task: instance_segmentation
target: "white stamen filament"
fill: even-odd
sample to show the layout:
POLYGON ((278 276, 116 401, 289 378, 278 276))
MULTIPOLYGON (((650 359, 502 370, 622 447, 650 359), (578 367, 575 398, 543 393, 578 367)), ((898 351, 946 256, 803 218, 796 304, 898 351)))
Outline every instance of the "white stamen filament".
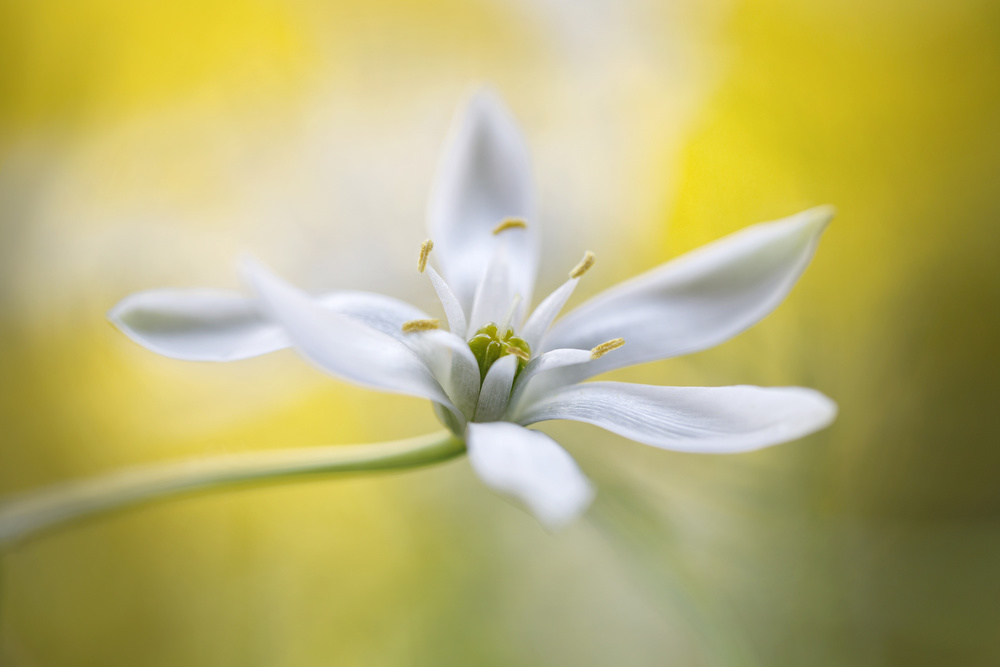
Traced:
POLYGON ((498 328, 498 335, 503 336, 509 327, 514 315, 522 300, 521 294, 515 294, 515 295, 503 319, 502 323, 498 328))

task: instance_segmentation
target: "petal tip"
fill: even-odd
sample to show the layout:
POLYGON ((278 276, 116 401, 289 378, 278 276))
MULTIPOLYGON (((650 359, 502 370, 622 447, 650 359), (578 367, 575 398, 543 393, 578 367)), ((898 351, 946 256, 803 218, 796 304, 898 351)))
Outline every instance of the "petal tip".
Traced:
POLYGON ((802 387, 788 387, 783 389, 775 388, 779 391, 794 392, 788 395, 798 397, 799 414, 787 422, 783 437, 777 438, 772 444, 779 444, 801 439, 825 429, 832 425, 838 415, 839 409, 837 403, 818 390, 802 387))
POLYGON ((474 88, 468 96, 464 107, 467 113, 478 116, 482 115, 497 114, 509 115, 509 110, 501 95, 495 87, 489 84, 483 83, 474 88))
POLYGON ((833 205, 825 204, 805 210, 799 215, 806 220, 806 225, 814 230, 817 234, 823 232, 829 225, 837 213, 837 209, 833 205))
POLYGON ((541 512, 536 508, 532 510, 536 518, 548 532, 553 533, 560 532, 585 514, 596 497, 596 490, 593 484, 588 480, 585 487, 581 488, 577 496, 570 503, 556 511, 541 512))
POLYGON ((519 124, 510 108, 501 94, 493 86, 483 85, 472 91, 460 107, 456 116, 455 127, 463 127, 468 136, 489 136, 502 142, 511 150, 521 154, 520 159, 527 163, 528 150, 519 124))
POLYGON ((250 253, 245 253, 240 255, 237 261, 237 266, 240 277, 248 284, 251 284, 263 274, 269 272, 263 263, 250 253))
POLYGON ((118 302, 107 311, 105 316, 108 321, 117 328, 124 329, 125 324, 122 316, 127 308, 127 302, 131 299, 131 294, 118 302))
POLYGON ((817 411, 817 419, 815 429, 817 431, 827 428, 835 421, 839 413, 839 406, 834 400, 817 390, 809 390, 816 401, 817 411))

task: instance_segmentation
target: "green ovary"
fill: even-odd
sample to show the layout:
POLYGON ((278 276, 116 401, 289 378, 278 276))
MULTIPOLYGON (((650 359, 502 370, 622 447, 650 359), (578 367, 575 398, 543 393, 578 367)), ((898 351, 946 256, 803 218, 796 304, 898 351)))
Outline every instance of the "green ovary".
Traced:
POLYGON ((512 328, 507 328, 503 335, 499 335, 498 326, 494 323, 489 323, 478 330, 468 343, 479 365, 481 382, 484 380, 489 369, 498 359, 509 354, 513 354, 519 358, 517 370, 515 376, 520 373, 530 357, 530 348, 525 340, 515 335, 512 328))

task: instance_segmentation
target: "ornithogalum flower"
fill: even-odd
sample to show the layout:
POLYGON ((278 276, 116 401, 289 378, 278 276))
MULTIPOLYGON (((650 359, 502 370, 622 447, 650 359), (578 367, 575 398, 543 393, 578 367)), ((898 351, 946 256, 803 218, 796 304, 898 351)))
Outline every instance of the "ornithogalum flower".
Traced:
POLYGON ((441 422, 465 441, 471 465, 485 484, 523 505, 548 527, 562 526, 584 512, 595 491, 567 452, 548 436, 526 426, 555 418, 582 421, 657 448, 713 454, 743 452, 799 438, 831 423, 836 405, 815 390, 791 387, 665 387, 602 381, 582 382, 607 371, 702 350, 721 343, 759 321, 782 301, 810 260, 833 210, 822 206, 782 220, 752 226, 605 291, 558 319, 559 313, 595 259, 588 251, 566 281, 529 312, 539 256, 538 231, 527 149, 515 122, 494 94, 477 93, 455 124, 432 194, 429 213, 430 239, 421 246, 417 269, 426 275, 439 298, 447 324, 391 296, 345 290, 315 297, 288 284, 253 259, 245 262, 242 273, 253 296, 218 290, 156 290, 131 295, 111 310, 110 319, 133 340, 160 354, 186 360, 235 361, 291 346, 324 372, 364 386, 430 399, 441 422))

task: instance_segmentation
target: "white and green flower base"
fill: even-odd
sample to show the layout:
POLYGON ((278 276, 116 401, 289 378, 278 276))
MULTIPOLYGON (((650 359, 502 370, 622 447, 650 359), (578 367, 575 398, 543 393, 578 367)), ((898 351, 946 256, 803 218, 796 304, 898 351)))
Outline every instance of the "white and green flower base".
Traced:
POLYGON ((236 361, 291 346, 321 371, 363 386, 431 400, 447 434, 365 447, 331 447, 238 455, 126 472, 37 493, 0 505, 0 545, 68 520, 181 493, 323 473, 370 471, 424 466, 467 452, 472 467, 485 484, 526 508, 552 530, 582 515, 594 497, 594 488, 561 445, 528 425, 558 418, 585 422, 654 447, 694 453, 738 453, 796 439, 829 425, 837 412, 835 404, 817 391, 795 387, 667 387, 587 380, 608 371, 703 350, 726 341, 764 318, 784 299, 810 261, 833 212, 829 207, 815 208, 778 221, 754 225, 609 289, 559 318, 559 313, 596 259, 589 250, 563 283, 529 312, 540 253, 528 151, 514 120, 494 93, 479 92, 456 121, 430 200, 430 239, 421 246, 417 265, 439 298, 447 324, 398 299, 368 292, 340 291, 315 297, 294 287, 251 258, 243 262, 242 273, 250 294, 212 289, 163 289, 133 294, 111 309, 110 320, 135 342, 170 358, 201 361, 236 361))

